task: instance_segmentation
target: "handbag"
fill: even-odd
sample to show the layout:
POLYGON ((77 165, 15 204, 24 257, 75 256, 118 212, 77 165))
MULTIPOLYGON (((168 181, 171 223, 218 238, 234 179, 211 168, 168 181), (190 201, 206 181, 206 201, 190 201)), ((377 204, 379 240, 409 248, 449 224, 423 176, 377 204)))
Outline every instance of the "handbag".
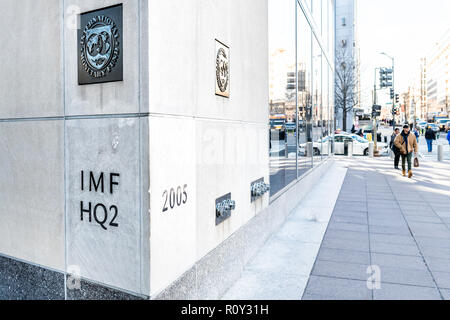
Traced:
POLYGON ((419 161, 417 157, 415 157, 414 160, 414 167, 417 168, 419 167, 419 161))

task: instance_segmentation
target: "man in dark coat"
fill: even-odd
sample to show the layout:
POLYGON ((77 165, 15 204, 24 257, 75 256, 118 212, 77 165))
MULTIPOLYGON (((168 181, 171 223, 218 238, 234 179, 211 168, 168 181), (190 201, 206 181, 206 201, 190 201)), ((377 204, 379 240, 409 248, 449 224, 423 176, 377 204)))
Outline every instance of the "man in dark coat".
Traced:
POLYGON ((410 179, 413 175, 412 168, 412 161, 413 153, 415 153, 416 158, 419 151, 419 147, 415 135, 410 132, 410 128, 407 124, 403 126, 403 131, 396 137, 394 141, 394 145, 400 150, 402 161, 402 169, 403 176, 406 176, 406 160, 408 164, 408 176, 410 179))

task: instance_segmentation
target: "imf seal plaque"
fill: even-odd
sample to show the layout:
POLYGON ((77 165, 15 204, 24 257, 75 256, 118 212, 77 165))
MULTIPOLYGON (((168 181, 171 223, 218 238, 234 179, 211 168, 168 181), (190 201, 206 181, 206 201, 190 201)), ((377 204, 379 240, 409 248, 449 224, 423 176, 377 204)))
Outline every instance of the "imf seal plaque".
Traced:
POLYGON ((216 40, 216 95, 228 98, 230 97, 230 53, 229 47, 220 42, 221 41, 216 40))
POLYGON ((80 85, 110 82, 123 80, 123 59, 122 44, 123 6, 122 4, 80 14, 80 28, 78 31, 78 81, 80 85))

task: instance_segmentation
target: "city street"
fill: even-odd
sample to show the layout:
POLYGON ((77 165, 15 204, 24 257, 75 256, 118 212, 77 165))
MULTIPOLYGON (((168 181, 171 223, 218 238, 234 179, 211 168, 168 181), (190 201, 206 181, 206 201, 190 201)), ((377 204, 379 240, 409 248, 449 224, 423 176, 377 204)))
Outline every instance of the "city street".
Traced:
POLYGON ((412 179, 402 177, 400 171, 394 171, 392 161, 387 158, 372 159, 359 157, 354 159, 338 158, 334 167, 313 190, 306 201, 301 203, 278 232, 274 234, 247 267, 242 277, 226 295, 225 299, 302 299, 306 300, 363 299, 450 299, 450 195, 450 162, 423 161, 412 179), (372 275, 375 282, 369 290, 368 280, 372 275))

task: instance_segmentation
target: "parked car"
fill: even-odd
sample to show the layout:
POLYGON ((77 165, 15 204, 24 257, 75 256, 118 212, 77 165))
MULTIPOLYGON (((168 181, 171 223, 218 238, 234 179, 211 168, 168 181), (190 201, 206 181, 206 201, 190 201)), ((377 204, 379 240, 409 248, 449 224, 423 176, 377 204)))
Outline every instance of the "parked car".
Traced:
POLYGON ((433 123, 431 123, 427 124, 427 128, 429 125, 431 128, 436 134, 440 132, 440 127, 437 125, 433 123))
MULTIPOLYGON (((334 150, 336 155, 343 155, 345 152, 345 142, 353 142, 353 154, 356 155, 367 156, 369 153, 369 141, 363 138, 356 135, 340 134, 334 136, 334 150)), ((315 156, 322 155, 328 155, 330 149, 329 146, 332 140, 332 136, 328 136, 318 141, 313 143, 313 152, 315 156)), ((377 145, 379 153, 382 155, 386 155, 389 154, 388 144, 379 142, 377 145)), ((303 156, 307 154, 307 144, 299 144, 299 155, 303 156)))
POLYGON ((450 120, 450 119, 439 119, 436 124, 439 126, 440 130, 441 131, 445 131, 446 126, 447 124, 450 120))
POLYGON ((421 130, 425 129, 428 123, 426 121, 422 121, 417 123, 417 128, 421 130))
POLYGON ((445 131, 445 128, 447 124, 450 120, 450 119, 440 119, 436 124, 438 125, 440 130, 443 131, 445 131))

